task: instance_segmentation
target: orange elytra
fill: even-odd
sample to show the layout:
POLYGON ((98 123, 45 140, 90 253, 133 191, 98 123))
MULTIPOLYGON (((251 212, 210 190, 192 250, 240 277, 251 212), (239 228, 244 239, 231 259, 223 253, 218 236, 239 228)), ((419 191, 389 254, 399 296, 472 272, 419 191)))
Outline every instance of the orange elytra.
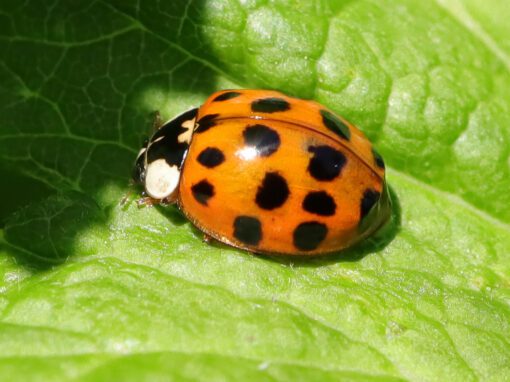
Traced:
POLYGON ((189 220, 207 235, 224 243, 256 253, 295 255, 316 255, 338 251, 349 247, 378 230, 391 216, 391 203, 385 181, 385 168, 383 160, 360 130, 325 107, 313 101, 292 98, 276 91, 260 90, 224 90, 211 95, 201 107, 186 112, 162 125, 141 150, 136 162, 133 177, 135 181, 144 185, 146 193, 152 202, 175 203, 189 220))

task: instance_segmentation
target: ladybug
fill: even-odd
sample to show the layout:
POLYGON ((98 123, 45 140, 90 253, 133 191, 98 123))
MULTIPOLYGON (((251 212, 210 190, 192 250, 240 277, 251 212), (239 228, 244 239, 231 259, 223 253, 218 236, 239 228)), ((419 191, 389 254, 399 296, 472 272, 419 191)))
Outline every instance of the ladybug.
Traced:
POLYGON ((133 176, 135 182, 143 185, 149 203, 175 203, 187 218, 208 237, 238 248, 257 253, 292 255, 317 255, 342 250, 371 235, 389 220, 391 213, 391 203, 385 181, 385 166, 383 160, 360 130, 317 102, 289 97, 277 91, 259 90, 224 90, 211 95, 201 107, 190 110, 163 124, 143 147, 136 160, 133 176))

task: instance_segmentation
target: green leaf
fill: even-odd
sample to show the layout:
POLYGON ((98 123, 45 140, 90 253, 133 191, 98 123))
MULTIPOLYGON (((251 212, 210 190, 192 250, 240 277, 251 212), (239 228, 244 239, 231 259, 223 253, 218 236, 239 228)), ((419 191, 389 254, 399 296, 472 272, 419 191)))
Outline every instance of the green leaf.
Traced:
POLYGON ((504 0, 370 1, 144 1, 103 1, 91 2, 3 1, 0 5, 0 157, 4 225, 0 235, 0 379, 47 380, 318 380, 389 381, 398 380, 509 380, 510 373, 510 93, 509 11, 504 0), (119 204, 127 193, 131 165, 144 137, 151 134, 151 119, 156 110, 169 117, 200 104, 214 90, 234 87, 276 88, 293 95, 314 98, 356 123, 375 143, 388 164, 388 179, 395 204, 392 224, 374 238, 353 249, 322 259, 287 259, 256 256, 217 244, 203 244, 200 233, 174 208, 138 208, 135 203, 119 204))
POLYGON ((83 193, 71 192, 66 195, 58 194, 36 203, 30 205, 18 211, 8 220, 4 232, 11 243, 19 243, 17 259, 19 263, 34 267, 45 268, 64 263, 70 255, 79 250, 82 255, 93 255, 106 246, 108 239, 108 235, 104 227, 106 216, 93 200, 89 198, 83 193))

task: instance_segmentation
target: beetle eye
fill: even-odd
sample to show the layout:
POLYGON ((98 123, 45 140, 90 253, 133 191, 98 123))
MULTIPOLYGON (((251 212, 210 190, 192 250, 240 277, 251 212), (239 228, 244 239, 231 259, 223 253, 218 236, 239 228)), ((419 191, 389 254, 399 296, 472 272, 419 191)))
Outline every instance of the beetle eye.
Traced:
POLYGON ((146 148, 148 143, 147 139, 143 147, 140 151, 136 159, 132 172, 132 178, 135 183, 140 184, 144 182, 145 176, 145 168, 146 148))

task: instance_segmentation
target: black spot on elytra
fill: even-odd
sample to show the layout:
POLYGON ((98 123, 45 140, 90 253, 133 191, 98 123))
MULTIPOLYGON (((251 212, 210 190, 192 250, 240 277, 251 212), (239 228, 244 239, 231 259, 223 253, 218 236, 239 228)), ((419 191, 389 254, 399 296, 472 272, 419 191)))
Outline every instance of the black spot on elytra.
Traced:
POLYGON ((208 200, 214 196, 214 189, 213 185, 208 182, 208 181, 204 179, 198 183, 194 184, 191 188, 193 196, 200 204, 207 206, 208 200))
POLYGON ((345 165, 347 160, 345 156, 339 151, 327 145, 322 145, 320 146, 309 146, 308 151, 313 153, 313 155, 309 162, 308 170, 312 177, 320 181, 329 181, 339 176, 342 169, 345 165))
POLYGON ((326 225, 322 223, 314 221, 300 223, 296 228, 293 233, 293 240, 294 246, 300 250, 305 251, 310 251, 316 249, 319 245, 325 238, 327 234, 328 230, 326 225))
POLYGON ((253 147, 257 150, 257 155, 265 157, 269 156, 277 151, 281 143, 279 134, 274 130, 267 126, 259 124, 254 125, 249 125, 244 129, 243 134, 245 145, 253 147))
POLYGON ((283 205, 287 199, 290 193, 286 180, 282 176, 275 172, 267 172, 261 184, 258 188, 255 201, 260 208, 267 210, 272 210, 283 205))
POLYGON ((261 222, 257 218, 248 216, 239 216, 235 218, 233 226, 234 226, 234 237, 243 243, 249 245, 258 245, 258 244, 262 238, 262 231, 261 222))
POLYGON ((156 132, 150 139, 148 148, 146 153, 147 159, 147 163, 151 163, 162 158, 167 162, 169 166, 176 166, 180 169, 186 152, 187 152, 189 145, 187 142, 179 142, 178 137, 184 132, 188 130, 182 127, 183 123, 196 117, 197 109, 192 109, 180 115, 167 123, 160 128, 156 132))
POLYGON ((378 191, 371 189, 366 189, 361 200, 360 209, 360 220, 364 218, 378 201, 380 197, 380 193, 378 191))
POLYGON ((213 99, 213 102, 223 101, 233 99, 231 98, 235 98, 241 95, 241 93, 239 92, 233 91, 229 91, 222 94, 221 94, 213 99))
POLYGON ((290 109, 290 104, 285 100, 281 98, 273 97, 258 99, 252 102, 251 107, 252 111, 257 112, 269 113, 280 112, 286 111, 290 109))
POLYGON ((374 157, 375 162, 379 168, 385 169, 385 164, 382 157, 381 156, 374 148, 372 148, 372 152, 374 157))
POLYGON ((349 128, 345 123, 332 113, 326 110, 321 110, 320 113, 322 117, 323 123, 327 128, 336 134, 343 139, 350 140, 350 136, 351 136, 349 128))
POLYGON ((331 216, 335 214, 336 208, 336 204, 334 200, 327 192, 323 191, 317 191, 315 192, 309 192, 306 196, 304 200, 302 205, 303 209, 311 213, 323 216, 331 216))
POLYGON ((222 151, 217 148, 213 147, 208 147, 201 152, 197 157, 198 162, 204 166, 208 168, 212 168, 217 166, 224 162, 225 157, 222 151))
POLYGON ((197 123, 198 125, 194 132, 201 133, 206 131, 217 124, 215 119, 220 115, 218 114, 211 114, 203 116, 197 123))

